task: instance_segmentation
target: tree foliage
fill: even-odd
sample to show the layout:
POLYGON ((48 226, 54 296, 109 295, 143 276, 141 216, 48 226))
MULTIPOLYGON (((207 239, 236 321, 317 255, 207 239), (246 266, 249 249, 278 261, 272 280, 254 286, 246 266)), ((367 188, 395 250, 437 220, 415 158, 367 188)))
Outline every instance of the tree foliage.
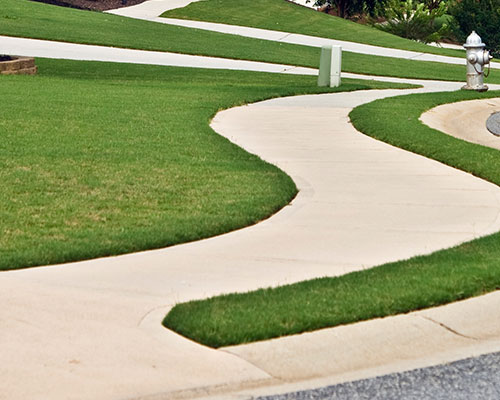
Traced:
POLYGON ((500 0, 455 0, 449 7, 449 13, 454 17, 455 21, 453 28, 455 35, 460 41, 464 42, 469 34, 474 30, 476 31, 483 41, 495 56, 500 56, 500 0))
POLYGON ((360 14, 375 15, 380 7, 386 0, 316 0, 315 5, 320 6, 326 5, 334 8, 340 18, 348 18, 360 14))

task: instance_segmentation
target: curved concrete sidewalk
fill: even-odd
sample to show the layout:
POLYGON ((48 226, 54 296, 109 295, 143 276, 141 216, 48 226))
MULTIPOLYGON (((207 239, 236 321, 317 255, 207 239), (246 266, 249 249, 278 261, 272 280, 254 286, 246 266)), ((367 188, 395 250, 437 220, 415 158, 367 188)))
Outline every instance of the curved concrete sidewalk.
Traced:
MULTIPOLYGON (((213 121, 214 129, 283 168, 297 181, 301 191, 296 200, 275 216, 255 226, 215 238, 167 249, 43 268, 4 272, 0 281, 1 319, 5 324, 0 331, 2 390, 0 398, 17 399, 92 399, 193 397, 207 391, 283 384, 288 380, 297 380, 357 373, 360 365, 336 363, 337 370, 310 368, 314 356, 319 366, 328 364, 334 348, 321 332, 284 339, 298 341, 296 346, 269 341, 263 358, 258 347, 220 350, 210 350, 161 328, 160 322, 168 307, 176 302, 230 292, 283 284, 320 276, 332 276, 452 245, 500 229, 500 188, 428 159, 408 153, 359 134, 349 124, 347 114, 353 106, 378 98, 411 91, 366 91, 274 100, 221 113, 213 121), (302 347, 311 350, 308 354, 298 351, 291 359, 289 354, 302 347), (277 365, 273 354, 288 361, 277 365), (308 360, 301 369, 296 369, 299 360, 308 360)), ((423 90, 454 89, 450 83, 423 90)), ((396 328, 391 325, 393 346, 398 336, 396 328)), ((433 323, 433 334, 447 331, 433 323)), ((370 352, 388 351, 386 347, 370 348, 370 352)), ((350 336, 351 347, 362 338, 350 336)), ((345 353, 345 360, 353 359, 345 353)))
MULTIPOLYGON (((2 273, 0 283, 0 321, 0 373, 2 377, 1 399, 155 399, 197 397, 208 393, 214 398, 246 398, 261 391, 282 390, 286 382, 309 380, 308 385, 336 382, 453 359, 474 352, 488 352, 500 337, 500 330, 491 317, 500 304, 497 293, 433 310, 216 351, 193 343, 161 327, 160 322, 170 306, 177 302, 229 292, 283 284, 320 276, 330 276, 450 246, 500 229, 500 188, 464 173, 360 135, 349 124, 347 114, 353 106, 379 98, 409 91, 370 91, 279 99, 219 113, 212 127, 235 142, 278 165, 291 174, 302 191, 294 202, 275 216, 255 226, 215 238, 166 249, 70 264, 2 273)), ((421 91, 454 90, 461 84, 424 81, 421 91)))
POLYGON ((476 100, 466 101, 442 105, 434 108, 421 115, 421 121, 432 128, 469 142, 479 144, 496 149, 500 150, 500 137, 494 135, 487 130, 486 125, 486 121, 492 113, 500 111, 500 98, 491 98, 493 99, 476 100))

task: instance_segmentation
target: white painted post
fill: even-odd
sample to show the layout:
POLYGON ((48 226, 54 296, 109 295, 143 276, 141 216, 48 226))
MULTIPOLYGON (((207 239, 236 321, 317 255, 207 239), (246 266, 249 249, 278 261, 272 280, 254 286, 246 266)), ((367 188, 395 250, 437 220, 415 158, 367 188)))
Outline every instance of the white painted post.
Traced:
POLYGON ((323 86, 336 87, 340 86, 341 82, 341 61, 342 51, 341 46, 336 45, 332 46, 323 46, 322 49, 320 61, 320 65, 318 79, 318 86, 323 86))
POLYGON ((336 87, 340 86, 341 82, 341 65, 342 51, 341 46, 337 45, 332 47, 331 69, 330 76, 330 87, 336 87))
POLYGON ((322 87, 331 85, 329 78, 330 74, 331 60, 332 50, 331 46, 323 46, 321 52, 319 71, 318 80, 318 86, 322 87))

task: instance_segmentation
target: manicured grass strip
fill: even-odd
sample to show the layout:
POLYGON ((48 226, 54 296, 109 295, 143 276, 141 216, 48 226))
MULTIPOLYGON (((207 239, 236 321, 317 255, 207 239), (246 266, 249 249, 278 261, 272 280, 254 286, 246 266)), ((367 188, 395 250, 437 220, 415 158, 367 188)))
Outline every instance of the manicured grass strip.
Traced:
POLYGON ((296 193, 295 185, 286 174, 234 145, 211 130, 208 122, 218 110, 241 104, 278 96, 395 86, 365 81, 345 81, 339 89, 319 89, 315 77, 88 62, 61 61, 38 59, 39 74, 35 76, 1 76, 2 98, 0 119, 0 270, 71 261, 162 247, 215 235, 252 224, 272 214, 290 201, 296 193))
POLYGON ((299 61, 320 57, 317 50, 306 46, 284 45, 267 41, 247 38, 187 28, 171 26, 158 23, 128 18, 105 13, 85 11, 49 5, 27 0, 3 0, 0 15, 0 34, 14 36, 119 47, 213 56, 241 59, 251 59, 254 55, 261 54, 258 59, 273 62, 291 61, 297 52, 299 61))
MULTIPOLYGON (((417 79, 424 79, 450 81, 465 81, 465 66, 459 65, 446 64, 435 62, 415 61, 393 58, 367 55, 347 52, 342 52, 342 71, 362 74, 417 79)), ((486 83, 500 83, 500 70, 492 69, 486 83)))
MULTIPOLYGON (((2 11, 0 15, 0 34, 90 44, 201 55, 261 61, 318 68, 321 49, 311 47, 286 44, 172 26, 120 17, 114 15, 63 8, 25 0, 2 0, 2 11)), ((415 61, 344 52, 343 57, 343 71, 356 73, 411 78, 450 80, 465 81, 465 67, 460 65, 448 65, 440 63, 415 61)), ((491 83, 500 83, 500 72, 494 69, 487 81, 491 83)), ((358 27, 358 25, 349 23, 349 29, 358 27)))
MULTIPOLYGON (((165 318, 164 325, 187 337, 212 347, 218 347, 245 343, 329 327, 431 307, 482 294, 500 288, 500 234, 496 234, 457 247, 404 261, 388 264, 372 269, 334 278, 317 279, 271 289, 265 289, 243 294, 233 294, 176 305, 165 318)), ((441 161, 478 175, 500 185, 500 152, 459 140, 424 126, 417 120, 423 111, 440 104, 462 100, 500 96, 500 92, 483 94, 460 92, 403 96, 378 101, 359 107, 352 111, 351 118, 356 127, 371 136, 395 145, 441 161)))
POLYGON ((438 48, 406 39, 381 31, 370 26, 356 23, 299 6, 284 0, 254 0, 242 3, 241 0, 204 0, 192 3, 185 7, 168 11, 163 14, 164 17, 214 22, 296 33, 333 39, 351 41, 379 46, 436 54, 460 57, 464 57, 463 52, 458 50, 438 48))
POLYGON ((457 92, 401 96, 379 100, 356 108, 350 113, 350 117, 355 127, 363 133, 390 144, 433 159, 480 177, 500 186, 500 151, 463 141, 434 130, 420 123, 418 119, 423 112, 438 105, 471 99, 499 97, 500 91, 491 91, 484 93, 479 93, 472 91, 455 91, 457 92))

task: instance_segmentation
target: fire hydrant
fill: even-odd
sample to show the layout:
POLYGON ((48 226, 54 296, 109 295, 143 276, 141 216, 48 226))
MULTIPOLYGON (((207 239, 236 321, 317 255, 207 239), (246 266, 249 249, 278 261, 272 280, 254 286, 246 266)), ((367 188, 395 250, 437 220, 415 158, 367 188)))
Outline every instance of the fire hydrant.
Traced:
POLYGON ((485 45, 478 34, 474 30, 468 37, 465 44, 462 46, 466 49, 467 69, 467 84, 461 88, 467 90, 473 90, 481 92, 488 90, 488 86, 484 85, 483 80, 485 75, 484 70, 485 66, 489 64, 491 59, 493 58, 487 50, 484 50, 485 45))

